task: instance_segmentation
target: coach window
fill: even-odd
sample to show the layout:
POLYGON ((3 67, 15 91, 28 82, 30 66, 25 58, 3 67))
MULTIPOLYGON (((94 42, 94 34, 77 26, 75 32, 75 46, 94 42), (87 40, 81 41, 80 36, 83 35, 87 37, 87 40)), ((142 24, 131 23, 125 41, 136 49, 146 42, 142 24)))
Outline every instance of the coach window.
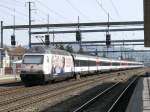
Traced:
POLYGON ((75 60, 75 65, 76 67, 80 66, 80 60, 75 60))
POLYGON ((105 61, 101 62, 101 65, 104 66, 110 66, 110 62, 103 62, 105 61))
POLYGON ((83 66, 84 62, 84 60, 80 60, 80 66, 83 66))
POLYGON ((80 60, 80 66, 87 66, 87 61, 85 60, 80 60))
POLYGON ((126 63, 122 63, 122 65, 126 66, 128 64, 126 63))
POLYGON ((89 61, 89 66, 96 66, 96 61, 89 61))
POLYGON ((119 66, 121 64, 117 62, 113 62, 112 65, 113 66, 119 66))
POLYGON ((75 66, 77 67, 79 67, 82 66, 80 67, 84 66, 88 66, 88 60, 75 60, 75 66))
POLYGON ((130 65, 132 65, 132 63, 127 64, 130 65))

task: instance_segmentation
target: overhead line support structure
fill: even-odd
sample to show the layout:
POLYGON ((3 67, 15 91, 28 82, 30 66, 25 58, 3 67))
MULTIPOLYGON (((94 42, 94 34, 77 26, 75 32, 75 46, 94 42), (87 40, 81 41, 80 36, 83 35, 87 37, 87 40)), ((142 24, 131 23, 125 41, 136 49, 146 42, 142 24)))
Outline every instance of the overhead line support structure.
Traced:
POLYGON ((28 8, 29 6, 29 28, 28 26, 29 30, 29 48, 31 48, 31 3, 33 3, 29 1, 28 4, 29 4, 28 8))
MULTIPOLYGON (((112 40, 112 43, 122 43, 123 41, 126 42, 144 42, 144 40, 143 39, 139 39, 137 40, 112 40)), ((78 42, 74 41, 70 42, 55 42, 53 43, 52 41, 52 44, 78 44, 78 42)), ((105 40, 101 41, 82 41, 82 44, 95 43, 105 43, 105 40)), ((32 43, 32 45, 41 45, 44 43, 32 43)))
MULTIPOLYGON (((107 27, 108 23, 108 22, 99 22, 83 23, 69 23, 53 24, 32 24, 31 26, 31 22, 30 19, 29 20, 29 25, 9 25, 7 26, 6 24, 6 26, 2 24, 1 25, 1 47, 3 47, 3 30, 10 29, 17 29, 15 30, 24 29, 29 29, 29 46, 30 48, 32 44, 33 44, 35 43, 31 43, 31 29, 47 28, 49 27, 50 28, 77 28, 75 27, 80 26, 80 28, 87 27, 99 27, 97 26, 107 27)), ((126 21, 122 22, 109 22, 110 28, 111 27, 127 26, 143 26, 144 22, 142 21, 126 21)), ((83 32, 100 32, 100 30, 91 31, 89 30, 83 30, 83 32)), ((121 29, 122 31, 125 30, 143 30, 143 28, 139 29, 121 29)), ((112 31, 116 31, 119 29, 112 29, 113 30, 112 31)), ((91 42, 86 42, 89 43, 94 43, 95 41, 91 42)), ((69 33, 71 32, 75 32, 73 31, 68 31, 69 33)), ((30 17, 28 17, 31 18, 31 16, 29 13, 30 17)), ((61 31, 59 32, 58 33, 62 33, 61 31)), ((69 43, 73 43, 71 42, 66 42, 69 43)), ((30 8, 29 8, 29 10, 32 10, 30 8)), ((55 32, 56 34, 57 32, 56 30, 55 32)), ((101 31, 104 32, 104 30, 101 31)), ((108 31, 111 31, 111 29, 110 30, 108 31)), ((95 42, 98 43, 100 42, 95 42)), ((30 12, 32 11, 30 11, 28 11, 30 12)))
MULTIPOLYGON (((146 52, 150 52, 150 50, 124 50, 123 52, 146 52)), ((85 53, 95 53, 95 51, 85 51, 85 53)), ((116 50, 114 51, 107 51, 110 52, 122 52, 121 50, 116 50)), ((106 51, 96 51, 99 53, 104 52, 108 52, 106 51)))
POLYGON ((3 21, 1 21, 1 50, 2 48, 1 53, 1 58, 0 56, 1 60, 0 58, 1 62, 1 68, 3 68, 3 55, 2 57, 3 49, 3 21))
MULTIPOLYGON (((85 47, 91 46, 89 47, 94 46, 107 46, 104 44, 84 44, 81 46, 87 46, 85 47)), ((129 44, 124 44, 126 46, 136 46, 134 45, 144 46, 144 43, 137 43, 133 44, 131 43, 127 43, 129 44)), ((123 44, 113 44, 113 46, 122 46, 123 44)))
MULTIPOLYGON (((46 27, 55 28, 71 28, 75 27, 75 29, 78 25, 82 28, 83 27, 89 27, 96 26, 94 27, 98 26, 107 27, 108 23, 108 22, 95 22, 91 23, 69 23, 53 24, 37 24, 31 25, 31 28, 48 28, 46 27)), ((144 22, 142 21, 128 21, 126 22, 110 22, 109 23, 110 27, 117 26, 130 26, 128 25, 135 26, 143 26, 144 22)), ((16 29, 29 28, 29 25, 15 25, 15 28, 16 29)), ((13 29, 14 27, 13 25, 9 25, 11 26, 3 26, 3 29, 13 29)))
MULTIPOLYGON (((123 28, 125 29, 122 28, 118 29, 120 28, 116 29, 109 29, 109 32, 113 32, 126 31, 142 31, 145 29, 143 28, 123 28)), ((94 29, 90 30, 80 30, 81 33, 89 33, 87 32, 91 33, 100 32, 105 32, 108 30, 106 29, 94 29)), ((76 30, 67 30, 65 31, 49 31, 50 34, 56 33, 54 34, 68 33, 76 33, 76 30)), ((39 32, 31 32, 31 34, 45 34, 48 32, 46 31, 43 31, 39 32)))

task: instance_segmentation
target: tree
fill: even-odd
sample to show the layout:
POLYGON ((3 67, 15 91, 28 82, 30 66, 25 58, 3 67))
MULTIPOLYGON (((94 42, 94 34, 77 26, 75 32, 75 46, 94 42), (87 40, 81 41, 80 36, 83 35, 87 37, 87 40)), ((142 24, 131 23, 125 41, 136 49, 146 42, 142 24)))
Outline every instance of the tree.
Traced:
POLYGON ((55 44, 55 48, 59 49, 59 45, 57 44, 55 44))
POLYGON ((73 51, 73 50, 72 46, 68 45, 65 47, 65 51, 66 49, 67 51, 72 53, 73 51))
POLYGON ((57 49, 65 50, 64 46, 61 44, 56 44, 55 47, 57 49))
POLYGON ((82 53, 83 55, 84 51, 82 47, 81 47, 80 46, 79 53, 82 53))
POLYGON ((61 43, 59 46, 59 49, 64 50, 66 49, 64 47, 61 43))

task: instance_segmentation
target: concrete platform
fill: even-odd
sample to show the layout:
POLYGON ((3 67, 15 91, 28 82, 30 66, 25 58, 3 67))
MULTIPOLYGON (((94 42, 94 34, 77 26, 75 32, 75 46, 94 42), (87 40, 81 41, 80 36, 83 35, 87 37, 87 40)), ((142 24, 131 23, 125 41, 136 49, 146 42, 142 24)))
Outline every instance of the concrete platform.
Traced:
POLYGON ((131 98, 127 108, 126 112, 150 112, 150 77, 144 77, 140 79, 131 98))
POLYGON ((0 84, 7 83, 20 82, 20 76, 18 75, 0 75, 0 84))

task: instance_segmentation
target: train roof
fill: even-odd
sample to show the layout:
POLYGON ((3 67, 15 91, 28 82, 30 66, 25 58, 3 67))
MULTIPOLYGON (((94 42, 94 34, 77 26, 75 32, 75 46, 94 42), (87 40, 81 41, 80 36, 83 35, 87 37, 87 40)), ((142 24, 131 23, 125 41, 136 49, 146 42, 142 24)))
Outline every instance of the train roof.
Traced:
MULTIPOLYGON (((70 56, 72 54, 64 50, 61 50, 53 48, 47 47, 47 48, 39 46, 34 46, 36 47, 33 47, 29 49, 28 49, 26 53, 30 54, 34 53, 33 54, 37 53, 35 54, 40 54, 38 53, 43 54, 55 54, 62 55, 66 55, 70 56)), ((130 63, 139 63, 143 64, 140 62, 131 61, 125 60, 119 60, 107 58, 96 56, 87 55, 83 54, 77 54, 73 53, 72 55, 76 57, 86 58, 84 57, 86 56, 88 58, 95 58, 96 57, 104 61, 110 61, 110 60, 114 62, 118 62, 127 63, 125 62, 130 63)))
POLYGON ((26 53, 38 53, 42 54, 40 53, 45 54, 50 54, 48 53, 53 54, 66 55, 70 55, 70 53, 64 50, 61 50, 53 48, 48 47, 46 48, 39 46, 35 46, 37 47, 33 47, 29 49, 28 49, 26 53))
POLYGON ((132 61, 124 60, 120 60, 107 58, 97 56, 93 56, 81 54, 73 54, 73 56, 78 57, 84 58, 86 55, 86 58, 95 58, 96 57, 103 61, 109 61, 116 62, 129 63, 138 63, 143 64, 140 62, 132 61))

